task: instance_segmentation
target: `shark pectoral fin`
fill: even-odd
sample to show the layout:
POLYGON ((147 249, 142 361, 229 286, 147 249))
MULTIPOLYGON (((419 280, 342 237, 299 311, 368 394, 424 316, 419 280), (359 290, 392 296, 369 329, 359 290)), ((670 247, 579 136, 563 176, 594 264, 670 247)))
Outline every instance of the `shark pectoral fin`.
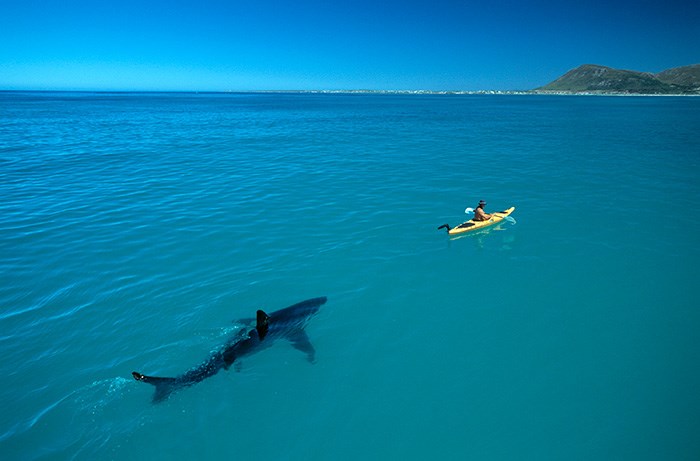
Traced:
POLYGON ((256 316, 256 331, 257 329, 259 339, 262 341, 266 335, 268 331, 269 327, 269 317, 263 310, 258 310, 256 316))
POLYGON ((309 362, 313 363, 315 360, 315 350, 308 337, 304 330, 300 330, 289 336, 289 340, 292 346, 296 349, 306 354, 309 362))

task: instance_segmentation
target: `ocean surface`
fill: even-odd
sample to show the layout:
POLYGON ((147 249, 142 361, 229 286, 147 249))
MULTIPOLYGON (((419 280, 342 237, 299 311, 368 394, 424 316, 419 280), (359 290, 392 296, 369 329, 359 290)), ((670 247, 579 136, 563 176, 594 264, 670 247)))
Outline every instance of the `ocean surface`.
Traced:
POLYGON ((9 460, 257 459, 261 460, 456 459, 493 460, 700 460, 700 265, 700 97, 595 97, 478 95, 6 93, 0 95, 0 459, 9 460), (240 320, 321 295, 329 299, 305 328, 316 350, 315 364, 283 341, 155 405, 152 386, 132 379, 131 371, 176 377, 202 362, 242 328, 240 320), (437 226, 460 224, 482 198, 489 212, 515 206, 514 220, 462 238, 451 238, 437 226))

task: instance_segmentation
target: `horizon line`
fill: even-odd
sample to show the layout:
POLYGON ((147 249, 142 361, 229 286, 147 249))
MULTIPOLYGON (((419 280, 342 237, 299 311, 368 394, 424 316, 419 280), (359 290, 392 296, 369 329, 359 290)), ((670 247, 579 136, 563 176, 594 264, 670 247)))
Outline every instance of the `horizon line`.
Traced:
POLYGON ((132 89, 41 89, 33 88, 29 89, 7 88, 0 88, 0 92, 10 93, 11 92, 23 92, 27 93, 34 92, 77 93, 179 93, 202 94, 235 94, 268 93, 317 93, 340 94, 346 93, 407 94, 511 94, 530 93, 536 90, 440 90, 418 89, 397 89, 393 90, 371 89, 267 89, 245 90, 204 90, 132 89))
POLYGON ((568 91, 553 91, 536 89, 530 90, 369 90, 365 89, 347 90, 145 90, 71 89, 0 89, 0 94, 15 93, 45 93, 112 94, 153 94, 208 95, 279 94, 360 95, 409 95, 484 96, 509 96, 516 96, 520 95, 527 96, 617 96, 630 97, 634 96, 651 97, 700 96, 700 94, 674 93, 636 93, 593 91, 582 92, 568 91))

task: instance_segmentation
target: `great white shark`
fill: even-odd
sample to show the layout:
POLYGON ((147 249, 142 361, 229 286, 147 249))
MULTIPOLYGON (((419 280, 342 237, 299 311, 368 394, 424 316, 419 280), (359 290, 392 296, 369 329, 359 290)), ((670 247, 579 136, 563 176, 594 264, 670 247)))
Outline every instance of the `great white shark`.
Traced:
POLYGON ((239 332, 231 338, 208 358, 197 366, 176 377, 164 377, 148 376, 135 371, 131 375, 138 381, 154 385, 155 391, 152 402, 157 403, 167 399, 172 393, 180 389, 191 386, 218 373, 222 369, 227 370, 237 359, 263 350, 271 346, 278 339, 287 340, 295 348, 306 354, 308 361, 313 362, 315 358, 315 350, 305 331, 305 327, 310 318, 317 313, 321 305, 326 303, 327 297, 319 297, 304 301, 268 314, 261 310, 257 311, 254 328, 246 329, 239 332))

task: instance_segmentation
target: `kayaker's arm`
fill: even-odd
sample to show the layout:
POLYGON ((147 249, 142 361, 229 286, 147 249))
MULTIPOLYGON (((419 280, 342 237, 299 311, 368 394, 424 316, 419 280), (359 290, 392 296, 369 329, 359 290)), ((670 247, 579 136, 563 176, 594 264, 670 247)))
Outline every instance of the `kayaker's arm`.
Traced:
POLYGON ((490 214, 486 214, 482 209, 478 207, 478 208, 474 210, 474 221, 486 221, 490 219, 491 219, 492 215, 490 214))

